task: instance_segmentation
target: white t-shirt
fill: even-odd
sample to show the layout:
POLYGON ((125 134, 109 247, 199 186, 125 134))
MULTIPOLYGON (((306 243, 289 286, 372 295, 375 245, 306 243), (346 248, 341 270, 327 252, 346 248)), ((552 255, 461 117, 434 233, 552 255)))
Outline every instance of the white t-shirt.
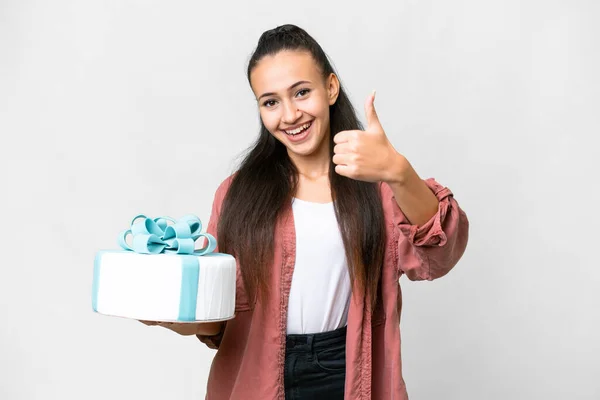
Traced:
POLYGON ((294 217, 296 237, 296 257, 289 298, 287 325, 287 334, 301 334, 325 332, 346 326, 351 292, 351 286, 343 242, 335 214, 333 203, 316 203, 294 198, 292 205, 294 217))

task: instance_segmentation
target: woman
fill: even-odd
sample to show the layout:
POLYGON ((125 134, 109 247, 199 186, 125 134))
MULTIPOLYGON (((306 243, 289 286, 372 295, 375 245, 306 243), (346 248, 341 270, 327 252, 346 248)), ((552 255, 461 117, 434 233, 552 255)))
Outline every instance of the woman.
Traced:
POLYGON ((406 158, 394 149, 388 140, 374 109, 374 92, 364 103, 368 126, 364 130, 324 51, 310 35, 294 25, 286 25, 264 32, 248 65, 248 79, 258 104, 261 120, 260 135, 237 171, 222 182, 216 192, 207 231, 218 238, 218 251, 234 255, 238 263, 236 317, 224 323, 180 324, 156 323, 184 335, 196 334, 201 341, 217 349, 209 376, 207 399, 407 399, 401 368, 399 319, 401 310, 400 275, 405 274, 412 280, 431 280, 445 275, 461 258, 468 240, 468 220, 449 190, 432 179, 421 180, 406 158))

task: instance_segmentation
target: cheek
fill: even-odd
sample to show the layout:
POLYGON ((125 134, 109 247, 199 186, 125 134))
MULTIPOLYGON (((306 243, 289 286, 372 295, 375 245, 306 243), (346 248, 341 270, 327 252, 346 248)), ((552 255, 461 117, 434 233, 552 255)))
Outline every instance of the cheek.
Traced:
POLYGON ((267 129, 268 130, 272 133, 277 129, 278 125, 278 119, 275 114, 276 113, 265 113, 261 112, 260 116, 263 124, 264 124, 267 129))
POLYGON ((306 104, 305 111, 311 115, 321 118, 328 118, 329 112, 329 105, 325 99, 316 97, 306 104))

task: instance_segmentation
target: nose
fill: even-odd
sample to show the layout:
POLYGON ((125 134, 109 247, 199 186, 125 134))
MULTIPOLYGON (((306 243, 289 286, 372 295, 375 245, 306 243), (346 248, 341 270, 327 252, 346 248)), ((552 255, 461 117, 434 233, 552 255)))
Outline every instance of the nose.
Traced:
POLYGON ((282 117, 282 121, 290 126, 300 118, 302 114, 297 107, 293 102, 284 102, 283 108, 284 108, 282 117))

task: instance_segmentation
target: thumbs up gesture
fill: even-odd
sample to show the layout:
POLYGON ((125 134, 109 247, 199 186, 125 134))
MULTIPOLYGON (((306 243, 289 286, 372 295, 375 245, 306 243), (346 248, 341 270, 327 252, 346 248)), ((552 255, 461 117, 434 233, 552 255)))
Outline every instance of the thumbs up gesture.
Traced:
POLYGON ((372 182, 382 181, 387 182, 402 181, 402 175, 410 169, 410 165, 406 159, 396 151, 388 139, 381 125, 374 106, 375 91, 367 97, 365 104, 365 110, 367 122, 367 127, 365 131, 357 130, 339 131, 334 137, 334 155, 332 160, 335 165, 335 173, 357 180, 372 182))

